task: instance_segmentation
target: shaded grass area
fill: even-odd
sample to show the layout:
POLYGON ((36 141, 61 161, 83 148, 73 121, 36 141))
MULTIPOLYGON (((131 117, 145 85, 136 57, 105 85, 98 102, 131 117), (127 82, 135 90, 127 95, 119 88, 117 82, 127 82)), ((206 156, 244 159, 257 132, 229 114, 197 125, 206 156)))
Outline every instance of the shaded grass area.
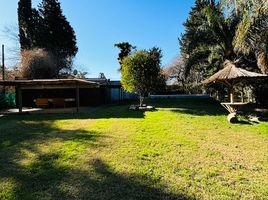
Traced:
POLYGON ((184 99, 170 99, 148 100, 146 101, 150 104, 154 104, 156 107, 161 108, 169 108, 171 111, 176 112, 182 114, 187 114, 200 116, 209 115, 213 116, 214 115, 223 115, 227 113, 224 108, 220 106, 218 102, 211 98, 212 99, 200 98, 186 98, 184 99))
POLYGON ((255 125, 229 124, 226 119, 226 113, 216 101, 201 99, 191 99, 177 100, 169 99, 167 100, 149 100, 148 104, 156 105, 159 109, 154 112, 144 112, 128 111, 128 105, 106 107, 102 107, 90 114, 40 115, 12 116, 0 118, 0 199, 123 199, 266 199, 268 195, 268 123, 262 123, 255 125))

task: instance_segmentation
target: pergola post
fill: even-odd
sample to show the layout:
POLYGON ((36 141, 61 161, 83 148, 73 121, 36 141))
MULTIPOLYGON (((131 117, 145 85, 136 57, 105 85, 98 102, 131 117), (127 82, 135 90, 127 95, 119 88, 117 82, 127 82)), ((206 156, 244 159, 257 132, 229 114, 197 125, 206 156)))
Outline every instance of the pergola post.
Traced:
POLYGON ((79 96, 80 98, 79 89, 79 85, 80 84, 76 83, 76 112, 79 112, 80 102, 79 96))
POLYGON ((21 85, 18 85, 17 89, 18 95, 18 101, 19 113, 22 113, 22 94, 21 85))

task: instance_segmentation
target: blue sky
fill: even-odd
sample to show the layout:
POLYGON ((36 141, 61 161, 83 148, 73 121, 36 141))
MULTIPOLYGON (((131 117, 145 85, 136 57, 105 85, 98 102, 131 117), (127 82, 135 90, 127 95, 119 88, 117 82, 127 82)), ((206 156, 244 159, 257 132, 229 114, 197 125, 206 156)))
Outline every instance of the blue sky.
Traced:
MULTIPOLYGON (((194 0, 78 0, 60 0, 64 14, 73 27, 76 33, 79 51, 75 59, 75 64, 77 68, 83 71, 87 71, 89 77, 96 77, 101 72, 105 73, 106 77, 112 79, 119 79, 120 75, 117 70, 119 66, 117 59, 118 49, 113 46, 116 42, 127 41, 141 49, 147 49, 155 46, 160 47, 163 51, 163 57, 162 64, 164 65, 170 62, 175 56, 179 54, 179 49, 178 38, 184 30, 183 23, 186 19, 190 10, 194 3, 194 0)), ((17 0, 0 0, 1 4, 0 21, 0 30, 7 26, 16 26, 17 22, 17 0)), ((9 40, 3 30, 0 34, 0 43, 7 45, 7 59, 12 57, 11 49, 15 46, 14 41, 9 40)), ((41 0, 32 0, 33 6, 37 6, 41 0)), ((12 61, 8 61, 10 66, 12 61)))

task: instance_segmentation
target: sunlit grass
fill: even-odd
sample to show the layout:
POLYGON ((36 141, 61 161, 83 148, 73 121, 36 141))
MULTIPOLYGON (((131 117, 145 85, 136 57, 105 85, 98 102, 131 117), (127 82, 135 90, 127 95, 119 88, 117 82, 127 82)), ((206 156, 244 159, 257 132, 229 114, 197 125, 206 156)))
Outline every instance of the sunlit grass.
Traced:
POLYGON ((158 100, 149 103, 159 106, 156 112, 141 112, 129 111, 127 106, 117 106, 101 108, 94 113, 75 115, 49 115, 11 116, 0 119, 0 199, 164 199, 268 199, 268 123, 252 124, 239 124, 233 125, 227 122, 225 113, 216 102, 205 100, 158 100))

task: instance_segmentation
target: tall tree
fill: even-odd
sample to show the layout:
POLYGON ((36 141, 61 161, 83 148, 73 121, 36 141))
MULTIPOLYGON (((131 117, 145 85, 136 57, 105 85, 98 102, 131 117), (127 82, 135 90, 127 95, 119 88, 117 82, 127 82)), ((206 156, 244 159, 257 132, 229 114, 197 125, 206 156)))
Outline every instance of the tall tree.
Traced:
POLYGON ((162 88, 165 84, 164 78, 161 73, 161 60, 162 54, 160 49, 155 47, 147 51, 145 50, 138 51, 131 54, 123 59, 121 67, 122 67, 122 76, 121 81, 124 89, 129 92, 135 92, 139 95, 140 99, 140 105, 143 105, 144 96, 148 93, 156 91, 162 88))
POLYGON ((32 48, 46 48, 47 40, 47 32, 46 28, 45 23, 38 10, 34 8, 32 10, 32 18, 33 24, 32 28, 33 32, 32 43, 32 48))
POLYGON ((119 48, 120 50, 119 55, 118 53, 118 58, 117 58, 119 62, 120 66, 120 69, 118 70, 121 70, 121 66, 123 59, 129 55, 136 47, 131 45, 130 43, 126 42, 119 42, 121 43, 116 43, 114 46, 119 48))
POLYGON ((32 5, 31 0, 19 0, 18 3, 18 17, 19 33, 19 37, 21 48, 22 50, 27 49, 29 49, 33 47, 32 43, 34 31, 33 33, 33 26, 32 9, 32 5))
POLYGON ((186 62, 186 71, 188 74, 190 70, 195 69, 201 72, 203 72, 204 78, 211 75, 223 67, 223 64, 226 59, 236 61, 238 58, 244 66, 252 66, 253 69, 257 69, 256 64, 256 60, 248 59, 253 57, 252 53, 245 57, 242 53, 236 51, 233 43, 236 36, 236 31, 241 19, 241 15, 235 13, 234 11, 226 15, 220 4, 213 0, 197 0, 195 6, 192 10, 188 19, 185 24, 186 31, 181 40, 181 50, 186 62))
MULTIPOLYGON (((208 58, 212 51, 207 47, 213 45, 217 43, 217 39, 214 34, 212 30, 208 28, 209 25, 205 13, 202 11, 210 4, 210 0, 196 0, 194 7, 191 10, 188 18, 184 24, 185 28, 185 33, 181 36, 180 43, 182 56, 185 61, 185 73, 187 77, 191 70, 196 69, 204 70, 208 65, 209 66, 208 58)), ((216 51, 220 48, 218 47, 214 49, 216 51)), ((215 5, 214 1, 212 5, 215 5)))
POLYGON ((192 9, 190 15, 185 24, 186 31, 183 35, 180 41, 182 55, 186 62, 186 74, 193 70, 199 71, 200 77, 206 78, 211 75, 223 67, 223 64, 226 59, 234 61, 239 61, 240 67, 256 71, 262 70, 263 73, 267 73, 268 65, 268 36, 267 32, 268 28, 268 18, 267 11, 268 4, 267 0, 251 0, 247 1, 243 0, 222 0, 221 3, 216 0, 196 0, 196 4, 192 9))
POLYGON ((62 70, 70 71, 72 66, 72 61, 78 50, 76 42, 76 37, 75 33, 73 29, 62 12, 60 4, 58 0, 43 0, 38 9, 33 9, 31 4, 31 0, 19 0, 18 7, 19 34, 21 47, 21 51, 25 50, 29 50, 38 48, 43 49, 47 52, 51 53, 56 60, 56 67, 55 72, 59 75, 62 70))
POLYGON ((19 38, 20 42, 21 50, 29 50, 35 48, 44 48, 46 43, 47 33, 45 30, 45 25, 43 20, 39 13, 39 11, 33 8, 32 9, 32 5, 31 0, 19 0, 18 5, 18 11, 19 33, 19 38))
POLYGON ((78 48, 76 42, 76 36, 74 31, 70 24, 67 20, 65 16, 63 15, 59 0, 43 0, 39 7, 39 11, 43 20, 44 26, 44 30, 46 33, 46 40, 44 44, 44 48, 52 52, 53 52, 54 56, 58 59, 58 65, 59 71, 63 69, 71 69, 73 57, 77 54, 78 48))
POLYGON ((248 55, 248 54, 252 53, 256 56, 258 66, 262 72, 268 74, 268 0, 250 0, 246 1, 238 0, 222 0, 223 4, 227 6, 225 7, 230 10, 230 9, 234 8, 237 14, 241 12, 242 19, 238 27, 236 32, 236 36, 234 40, 235 51, 248 55))

